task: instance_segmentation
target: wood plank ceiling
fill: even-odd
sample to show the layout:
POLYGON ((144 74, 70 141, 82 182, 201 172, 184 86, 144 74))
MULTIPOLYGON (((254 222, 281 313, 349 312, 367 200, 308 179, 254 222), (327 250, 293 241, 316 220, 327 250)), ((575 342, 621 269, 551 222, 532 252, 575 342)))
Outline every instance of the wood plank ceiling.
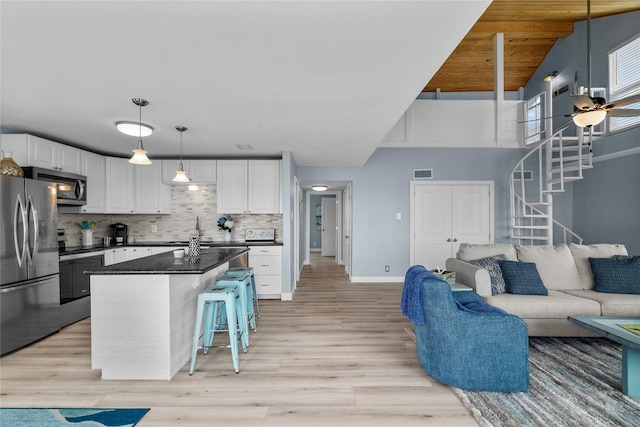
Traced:
MULTIPOLYGON (((492 91, 494 87, 493 41, 495 33, 504 33, 505 90, 514 91, 526 84, 556 41, 571 34, 574 22, 586 20, 587 14, 587 0, 541 0, 533 1, 511 0, 494 0, 485 12, 434 76, 428 83, 422 92, 433 92, 439 89, 443 92, 492 91)), ((591 0, 591 17, 595 18, 633 11, 640 10, 640 0, 591 0)))

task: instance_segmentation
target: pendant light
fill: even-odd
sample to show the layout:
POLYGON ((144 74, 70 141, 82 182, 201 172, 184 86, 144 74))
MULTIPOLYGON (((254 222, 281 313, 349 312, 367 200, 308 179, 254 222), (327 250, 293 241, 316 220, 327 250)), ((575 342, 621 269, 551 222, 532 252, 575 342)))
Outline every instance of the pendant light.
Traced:
POLYGON ((147 151, 144 149, 142 139, 142 131, 141 110, 143 106, 147 106, 149 103, 148 101, 140 98, 132 98, 133 103, 139 107, 139 139, 137 148, 133 150, 134 154, 129 161, 129 163, 140 165, 148 165, 152 164, 151 160, 146 155, 147 151))
POLYGON ((183 149, 182 151, 183 143, 183 132, 187 130, 187 128, 183 126, 176 126, 175 129, 180 132, 180 161, 178 170, 176 171, 176 175, 173 179, 174 182, 178 182, 187 183, 190 181, 186 174, 184 170, 183 163, 182 155, 183 149))

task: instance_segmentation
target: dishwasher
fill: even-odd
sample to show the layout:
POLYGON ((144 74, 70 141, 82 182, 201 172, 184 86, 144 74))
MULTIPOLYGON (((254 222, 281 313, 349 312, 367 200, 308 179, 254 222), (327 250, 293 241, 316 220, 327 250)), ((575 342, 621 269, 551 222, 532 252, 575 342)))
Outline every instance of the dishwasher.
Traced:
POLYGON ((84 271, 100 267, 104 265, 104 257, 102 253, 97 254, 95 253, 87 253, 68 255, 61 255, 59 267, 60 273, 60 293, 61 327, 63 327, 88 317, 91 315, 90 308, 91 303, 90 294, 90 276, 84 274, 84 271))

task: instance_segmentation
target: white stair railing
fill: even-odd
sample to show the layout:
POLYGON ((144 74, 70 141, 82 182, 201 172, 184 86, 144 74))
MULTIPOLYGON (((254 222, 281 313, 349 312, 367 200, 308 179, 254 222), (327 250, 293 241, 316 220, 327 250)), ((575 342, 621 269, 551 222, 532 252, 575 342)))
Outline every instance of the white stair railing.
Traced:
POLYGON ((572 241, 581 243, 583 239, 567 227, 553 219, 553 194, 565 191, 565 182, 582 179, 584 170, 592 167, 592 155, 591 144, 593 140, 593 132, 589 131, 586 139, 582 128, 578 128, 577 136, 566 135, 568 129, 574 127, 573 122, 568 122, 547 139, 531 145, 531 150, 521 159, 513 170, 510 177, 511 220, 512 238, 522 243, 533 244, 553 244, 554 227, 561 231, 564 243, 572 241), (537 175, 531 170, 531 174, 537 176, 537 180, 526 180, 527 167, 537 171, 537 175))

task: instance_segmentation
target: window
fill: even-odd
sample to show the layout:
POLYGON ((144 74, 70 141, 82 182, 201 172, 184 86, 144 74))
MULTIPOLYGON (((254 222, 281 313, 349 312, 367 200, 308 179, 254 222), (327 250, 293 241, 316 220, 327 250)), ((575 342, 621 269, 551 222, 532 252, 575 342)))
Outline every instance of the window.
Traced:
MULTIPOLYGON (((609 80, 610 100, 618 100, 640 93, 640 34, 629 41, 609 52, 609 80)), ((640 117, 609 117, 610 131, 614 132, 622 130, 635 126, 640 125, 640 117)), ((640 102, 622 107, 626 109, 640 109, 640 102)))
POLYGON ((544 98, 545 93, 541 93, 526 101, 525 108, 525 145, 539 141, 542 139, 542 134, 544 131, 543 108, 544 98))

